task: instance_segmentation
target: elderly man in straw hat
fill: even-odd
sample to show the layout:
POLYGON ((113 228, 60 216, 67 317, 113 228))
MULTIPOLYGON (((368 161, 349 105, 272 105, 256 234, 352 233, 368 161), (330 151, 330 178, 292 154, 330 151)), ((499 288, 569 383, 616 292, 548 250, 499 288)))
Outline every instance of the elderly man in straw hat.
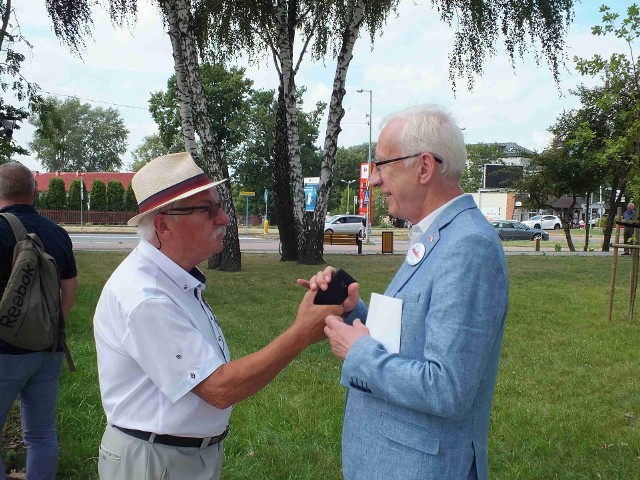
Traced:
POLYGON ((105 285, 97 306, 94 321, 101 395, 108 423, 100 446, 99 477, 104 480, 181 479, 220 479, 223 453, 223 440, 227 434, 232 406, 263 388, 294 358, 309 345, 324 338, 324 318, 329 314, 341 314, 341 307, 313 305, 314 293, 310 291, 303 297, 294 324, 263 349, 231 362, 229 349, 214 312, 203 298, 206 278, 196 265, 223 249, 223 239, 229 218, 222 207, 214 187, 223 181, 212 182, 194 162, 187 152, 158 157, 148 163, 131 180, 141 213, 128 222, 137 226, 141 242, 115 271, 105 285))

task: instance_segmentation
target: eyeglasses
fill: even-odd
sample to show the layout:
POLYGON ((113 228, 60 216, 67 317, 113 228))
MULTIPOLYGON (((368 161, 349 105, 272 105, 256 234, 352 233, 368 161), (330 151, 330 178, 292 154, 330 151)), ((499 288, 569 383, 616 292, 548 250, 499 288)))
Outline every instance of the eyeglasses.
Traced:
POLYGON ((217 201, 205 206, 196 206, 174 208, 159 213, 169 215, 189 215, 197 211, 207 211, 209 219, 212 219, 216 217, 221 207, 221 203, 217 201))
MULTIPOLYGON (((373 162, 374 168, 378 169, 380 166, 394 162, 404 160, 422 155, 425 152, 416 153, 404 156, 387 160, 382 160, 373 162)), ((444 161, 434 154, 431 153, 435 160, 437 162, 442 164, 444 161)))

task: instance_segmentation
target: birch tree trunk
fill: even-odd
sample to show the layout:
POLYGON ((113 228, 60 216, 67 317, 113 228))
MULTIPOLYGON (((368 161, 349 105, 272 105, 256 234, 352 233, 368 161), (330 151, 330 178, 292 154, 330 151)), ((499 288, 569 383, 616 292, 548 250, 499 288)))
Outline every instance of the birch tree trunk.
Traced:
POLYGON ((186 79, 186 71, 180 45, 180 35, 176 11, 163 4, 161 6, 167 22, 168 28, 168 32, 171 42, 174 61, 174 65, 181 120, 181 125, 185 147, 185 151, 189 152, 193 158, 198 158, 198 153, 196 147, 195 133, 190 103, 188 85, 186 79))
POLYGON ((297 108, 295 94, 295 77, 293 57, 293 49, 295 34, 297 4, 296 0, 278 0, 276 8, 277 38, 276 50, 275 54, 279 63, 280 77, 283 94, 287 130, 290 183, 290 192, 293 202, 293 218, 297 243, 298 261, 302 258, 307 240, 307 228, 305 216, 305 210, 303 176, 300 154, 299 137, 299 128, 297 116, 297 108))
MULTIPOLYGON (((178 42, 185 73, 185 81, 196 131, 202 143, 203 149, 203 158, 197 157, 206 173, 213 179, 228 178, 228 169, 223 163, 218 146, 216 143, 212 124, 207 114, 206 101, 203 90, 200 76, 198 54, 193 32, 190 0, 163 1, 163 7, 173 11, 177 21, 178 42)), ((236 215, 229 181, 219 185, 220 200, 229 216, 230 222, 225 235, 223 251, 209 259, 209 267, 225 271, 239 271, 241 267, 241 258, 236 215)))
POLYGON ((327 204, 333 181, 333 167, 336 159, 338 137, 341 130, 340 124, 345 112, 343 105, 343 100, 346 92, 345 87, 348 69, 353 56, 353 50, 359 34, 360 27, 363 23, 365 8, 368 0, 350 0, 349 17, 345 23, 340 51, 337 60, 324 143, 324 155, 320 175, 320 183, 311 227, 306 239, 304 253, 299 262, 307 264, 317 264, 323 262, 323 244, 324 222, 327 204))
POLYGON ((273 168, 272 172, 274 183, 274 199, 279 221, 278 227, 281 246, 281 261, 297 261, 299 257, 296 238, 296 232, 290 186, 290 169, 286 114, 286 109, 282 84, 278 94, 278 109, 276 115, 276 121, 273 156, 273 168))

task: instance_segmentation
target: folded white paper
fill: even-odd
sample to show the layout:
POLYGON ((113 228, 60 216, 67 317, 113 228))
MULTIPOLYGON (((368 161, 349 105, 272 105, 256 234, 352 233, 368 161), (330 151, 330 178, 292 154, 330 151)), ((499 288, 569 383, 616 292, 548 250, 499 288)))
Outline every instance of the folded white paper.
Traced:
POLYGON ((401 332, 402 304, 402 299, 395 298, 374 293, 372 293, 366 323, 372 337, 381 343, 389 353, 399 353, 401 332))

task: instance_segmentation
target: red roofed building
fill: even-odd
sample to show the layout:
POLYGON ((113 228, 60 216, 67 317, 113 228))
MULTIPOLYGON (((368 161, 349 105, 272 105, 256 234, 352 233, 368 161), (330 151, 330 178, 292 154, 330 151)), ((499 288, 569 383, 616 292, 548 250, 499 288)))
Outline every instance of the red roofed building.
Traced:
POLYGON ((111 181, 120 181, 126 191, 135 172, 46 172, 42 173, 34 170, 34 175, 37 185, 38 191, 43 192, 48 191, 49 181, 53 178, 61 178, 64 182, 66 191, 68 192, 72 181, 81 177, 88 192, 91 192, 92 185, 95 179, 100 180, 106 185, 111 181))

